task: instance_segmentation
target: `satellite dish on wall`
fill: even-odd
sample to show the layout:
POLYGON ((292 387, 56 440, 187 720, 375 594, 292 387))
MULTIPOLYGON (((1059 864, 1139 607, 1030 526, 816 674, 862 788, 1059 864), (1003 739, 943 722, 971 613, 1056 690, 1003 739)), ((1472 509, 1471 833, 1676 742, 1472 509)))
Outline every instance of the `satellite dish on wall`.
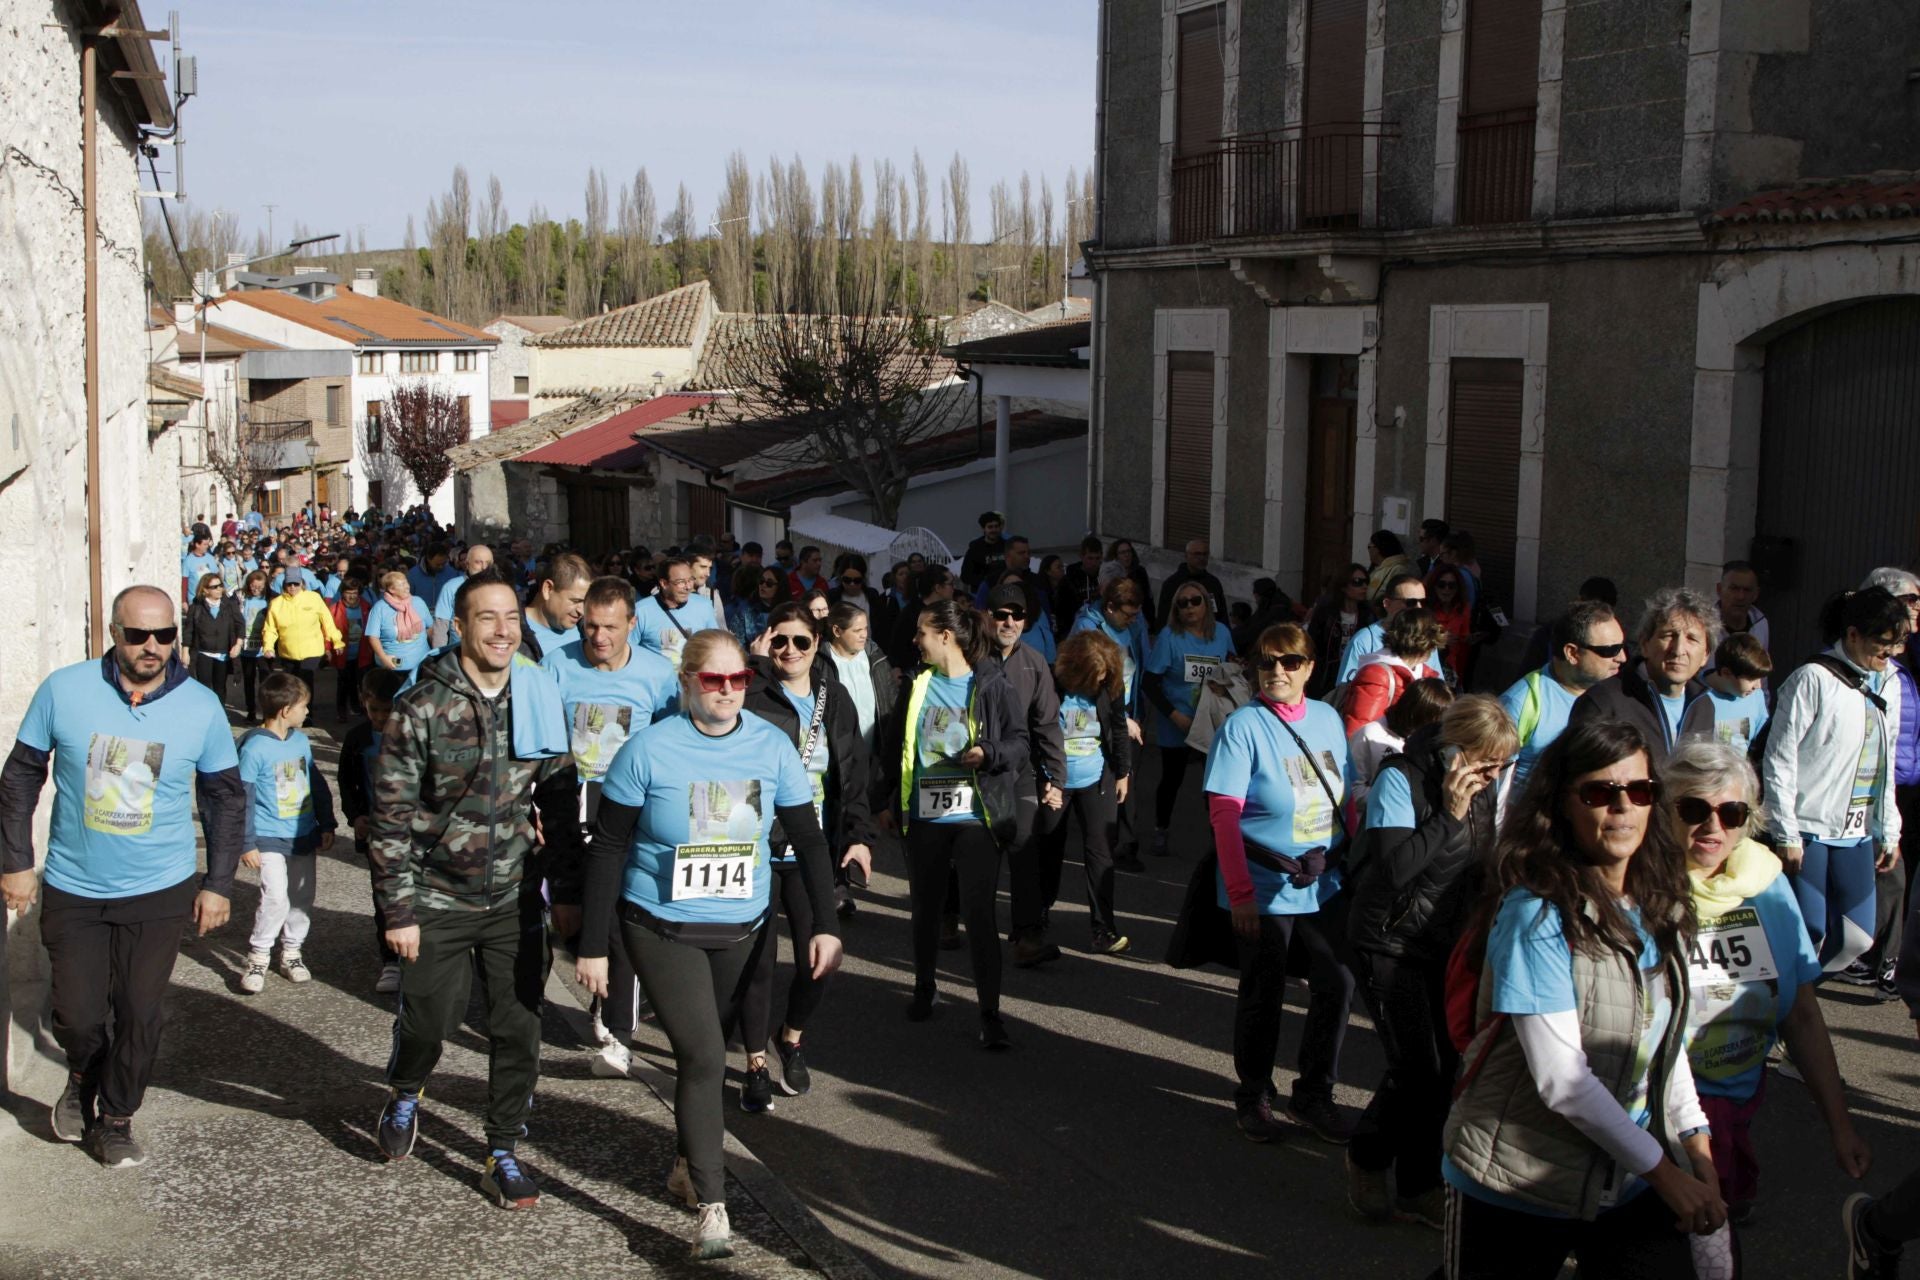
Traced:
POLYGON ((900 532, 887 548, 891 563, 903 562, 913 554, 920 554, 931 564, 937 564, 950 568, 955 565, 955 557, 941 538, 934 532, 923 527, 911 527, 900 532))

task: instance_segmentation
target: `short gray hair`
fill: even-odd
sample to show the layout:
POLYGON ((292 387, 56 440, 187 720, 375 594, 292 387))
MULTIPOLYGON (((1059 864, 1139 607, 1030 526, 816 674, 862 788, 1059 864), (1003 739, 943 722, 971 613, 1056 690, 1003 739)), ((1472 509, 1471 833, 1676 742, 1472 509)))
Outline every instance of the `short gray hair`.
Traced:
POLYGON ((1867 575, 1861 584, 1861 589, 1881 587, 1896 595, 1920 592, 1920 577, 1910 571, 1894 566, 1884 566, 1875 569, 1867 575))
POLYGON ((1760 781, 1746 755, 1731 745, 1703 735, 1693 735, 1684 739, 1669 755, 1661 770, 1665 798, 1669 804, 1683 797, 1704 797, 1736 789, 1753 810, 1748 823, 1749 831, 1759 825, 1762 817, 1760 781))
POLYGON ((1640 646, 1644 648, 1661 624, 1677 614, 1685 614, 1699 622, 1706 632, 1706 647, 1710 656, 1724 636, 1724 627, 1717 605, 1702 592, 1689 587, 1670 587, 1658 590, 1647 599, 1636 637, 1640 646))

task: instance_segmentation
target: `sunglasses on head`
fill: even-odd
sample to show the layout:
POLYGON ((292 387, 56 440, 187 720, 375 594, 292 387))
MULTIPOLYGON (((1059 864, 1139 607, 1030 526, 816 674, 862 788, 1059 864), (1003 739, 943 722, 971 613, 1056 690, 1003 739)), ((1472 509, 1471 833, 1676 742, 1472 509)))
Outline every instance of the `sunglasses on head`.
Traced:
POLYGON ((1023 622, 1026 617, 1026 611, 1019 607, 1001 607, 991 610, 991 616, 995 622, 1023 622))
POLYGON ((1690 796, 1677 799, 1674 803, 1675 811, 1682 821, 1689 825, 1699 825, 1705 823, 1710 815, 1717 815, 1722 827, 1729 830, 1745 827, 1751 815, 1751 807, 1743 802, 1725 802, 1715 805, 1703 798, 1690 796))
POLYGON ((702 671, 695 673, 701 689, 707 693, 719 693, 729 689, 738 692, 743 692, 751 681, 751 673, 748 669, 734 672, 724 673, 702 671))
POLYGON ((1288 672, 1296 672, 1305 666, 1309 661, 1306 655, 1294 653, 1284 654, 1269 654, 1261 654, 1256 660, 1256 665, 1261 671, 1270 672, 1278 668, 1283 669, 1288 672))
POLYGON ((1580 642, 1577 647, 1604 658, 1610 658, 1618 656, 1623 653, 1626 647, 1624 643, 1618 643, 1603 645, 1590 645, 1580 642))
POLYGON ((158 641, 161 645, 172 645, 178 636, 178 625, 150 629, 124 625, 120 625, 120 631, 124 643, 135 646, 144 645, 150 639, 158 641))
POLYGON ((770 649, 776 652, 785 650, 790 646, 800 652, 810 651, 814 644, 814 637, 803 633, 775 634, 769 640, 770 649))
POLYGON ((1594 809, 1610 807, 1615 797, 1624 794, 1631 805, 1640 808, 1650 807, 1660 795, 1660 783, 1651 779, 1641 779, 1623 783, 1597 780, 1584 783, 1573 789, 1573 793, 1583 806, 1594 809))

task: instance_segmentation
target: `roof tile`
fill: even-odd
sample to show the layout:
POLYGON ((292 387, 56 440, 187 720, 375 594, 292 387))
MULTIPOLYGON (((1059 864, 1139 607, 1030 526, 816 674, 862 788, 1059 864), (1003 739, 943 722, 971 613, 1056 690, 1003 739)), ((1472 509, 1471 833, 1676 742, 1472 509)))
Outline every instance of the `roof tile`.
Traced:
POLYGON ((1781 225, 1848 221, 1920 218, 1920 173, 1893 171, 1869 175, 1803 183, 1795 187, 1763 192, 1707 215, 1704 220, 1710 226, 1762 223, 1781 225))
POLYGON ((322 301, 311 301, 273 288, 231 291, 216 301, 221 304, 237 301, 358 346, 385 342, 442 345, 498 345, 497 337, 391 299, 344 291, 322 301))
POLYGON ((691 347, 700 323, 712 308, 711 286, 704 279, 626 307, 619 308, 531 338, 526 345, 544 348, 575 347, 691 347))

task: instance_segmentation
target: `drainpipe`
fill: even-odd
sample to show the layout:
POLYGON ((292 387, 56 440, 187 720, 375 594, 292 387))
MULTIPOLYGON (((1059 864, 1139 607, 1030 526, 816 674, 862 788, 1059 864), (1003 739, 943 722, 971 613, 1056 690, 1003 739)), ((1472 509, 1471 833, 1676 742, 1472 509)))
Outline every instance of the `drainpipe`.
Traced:
POLYGON ((963 379, 970 379, 975 382, 976 390, 976 457, 985 456, 984 425, 984 378, 978 371, 964 364, 956 364, 956 370, 963 379))
MULTIPOLYGON (((1089 353, 1089 400, 1093 424, 1088 434, 1087 531, 1098 534, 1104 494, 1103 465, 1104 458, 1103 435, 1106 428, 1104 397, 1101 393, 1107 340, 1106 291, 1103 275, 1088 268, 1094 284, 1091 312, 1094 338, 1089 353)), ((1110 54, 1111 0, 1100 0, 1099 13, 1100 36, 1097 56, 1095 219, 1091 241, 1082 243, 1083 258, 1089 256, 1088 245, 1102 245, 1105 202, 1106 108, 1110 54)))
POLYGON ((82 101, 84 280, 84 379, 86 403, 86 505, 89 599, 89 656, 99 656, 105 649, 104 591, 102 566, 104 551, 101 534, 101 451, 98 254, 97 245, 97 47, 90 37, 82 47, 82 101))

